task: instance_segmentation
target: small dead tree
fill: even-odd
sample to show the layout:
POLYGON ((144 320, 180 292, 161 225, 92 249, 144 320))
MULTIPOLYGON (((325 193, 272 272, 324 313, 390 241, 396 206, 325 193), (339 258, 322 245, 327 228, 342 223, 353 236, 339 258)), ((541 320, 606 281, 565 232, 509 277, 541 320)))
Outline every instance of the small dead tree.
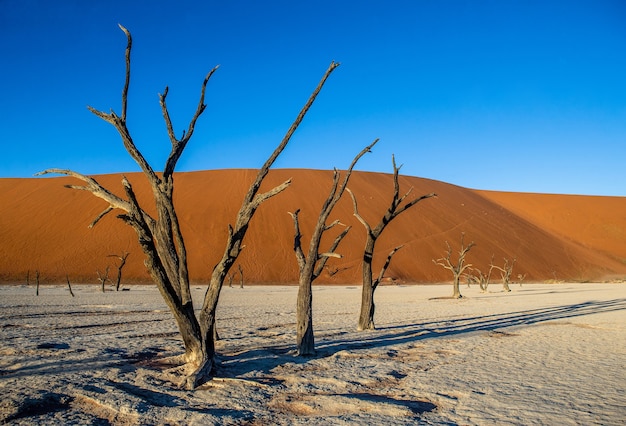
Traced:
POLYGON ((326 221, 345 190, 354 167, 360 158, 366 153, 371 152, 371 148, 379 141, 377 139, 366 147, 354 158, 341 183, 341 173, 336 169, 334 170, 333 181, 330 192, 322 207, 310 240, 308 252, 305 254, 302 248, 302 236, 298 219, 299 209, 293 213, 289 212, 293 219, 295 231, 294 242, 294 249, 299 269, 299 286, 297 300, 297 338, 296 343, 298 356, 311 356, 315 354, 315 350, 312 315, 312 283, 322 272, 329 257, 341 258, 335 251, 340 243, 351 228, 347 226, 335 239, 327 252, 320 253, 319 249, 323 233, 342 223, 336 220, 327 226, 326 221))
POLYGON ((116 278, 116 282, 115 287, 116 291, 119 291, 122 275, 122 271, 126 263, 126 261, 130 253, 128 252, 124 252, 120 255, 112 254, 107 257, 115 257, 120 260, 120 262, 117 266, 118 269, 116 278))
POLYGON ((244 288, 244 284, 243 267, 240 265, 238 265, 238 269, 240 276, 240 288, 244 288))
POLYGON ((354 215, 364 227, 366 231, 366 239, 362 264, 362 290, 361 305, 358 326, 359 331, 375 329, 374 316, 375 311, 374 296, 375 291, 382 280, 394 254, 402 247, 402 245, 395 247, 389 254, 376 279, 373 279, 372 266, 376 242, 388 224, 402 213, 418 203, 418 202, 428 198, 435 197, 436 193, 430 193, 413 199, 403 204, 406 198, 412 191, 411 187, 404 195, 400 196, 400 188, 398 180, 399 171, 401 167, 396 166, 395 158, 392 154, 394 189, 391 203, 383 216, 374 228, 359 214, 358 209, 357 200, 350 188, 346 189, 352 198, 354 215))
POLYGON ((522 283, 526 277, 527 274, 519 274, 517 276, 519 285, 521 288, 522 284, 522 283))
POLYGON ((491 266, 491 267, 497 269, 500 273, 502 280, 503 290, 510 293, 511 290, 509 286, 513 268, 514 264, 516 261, 515 257, 509 264, 509 260, 506 258, 504 258, 504 265, 501 267, 493 264, 493 260, 491 266))
POLYGON ((447 251, 446 256, 433 261, 435 264, 451 271, 453 275, 453 298, 461 298, 462 296, 460 292, 459 284, 460 278, 464 271, 473 265, 465 263, 465 258, 467 254, 475 244, 473 241, 466 246, 464 244, 464 233, 462 233, 461 238, 461 248, 460 248, 457 261, 453 263, 451 258, 452 254, 452 250, 450 245, 446 240, 447 251))
POLYGON ((105 290, 105 283, 110 280, 108 277, 110 267, 108 264, 103 274, 102 272, 101 274, 100 270, 96 270, 98 277, 98 279, 101 284, 101 290, 104 294, 105 290))
POLYGON ((35 271, 36 287, 36 296, 39 296, 40 280, 40 274, 39 270, 37 270, 35 271))
POLYGON ((495 255, 492 255, 490 266, 487 273, 483 273, 480 269, 476 268, 470 268, 470 272, 468 274, 468 286, 470 281, 474 282, 479 285, 481 292, 486 292, 490 283, 491 274, 494 268, 493 261, 495 255))
POLYGON ((70 281, 69 276, 70 275, 66 274, 66 279, 68 287, 69 292, 72 297, 75 297, 74 293, 73 293, 70 281))
POLYGON ((201 86, 199 102, 186 130, 179 139, 176 135, 166 102, 168 87, 158 96, 171 147, 162 172, 157 173, 137 147, 127 126, 127 101, 130 79, 132 38, 130 32, 120 25, 127 38, 125 83, 122 92, 121 115, 114 112, 107 113, 88 107, 92 113, 115 127, 127 152, 140 167, 152 190, 155 214, 142 207, 129 180, 124 176, 122 181, 125 197, 116 195, 102 186, 94 179, 71 170, 49 169, 38 174, 55 173, 70 176, 82 181, 84 185, 69 185, 70 188, 87 191, 107 202, 108 206, 94 220, 90 226, 94 226, 112 210, 120 210, 118 217, 134 229, 145 257, 145 265, 176 321, 185 347, 185 354, 163 360, 181 366, 174 371, 183 374, 181 386, 191 390, 211 378, 214 370, 215 341, 214 336, 215 315, 220 293, 224 280, 243 247, 242 243, 253 215, 263 202, 285 190, 291 184, 289 180, 263 193, 259 192, 263 180, 301 122, 331 73, 339 64, 332 62, 319 83, 279 144, 263 165, 245 195, 233 226, 229 224, 227 239, 222 257, 213 268, 209 285, 197 317, 195 312, 190 287, 187 257, 187 252, 174 203, 174 173, 177 163, 193 134, 197 121, 206 108, 204 101, 207 84, 218 67, 213 68, 205 77, 201 86))
POLYGON ((471 268, 471 272, 467 274, 468 284, 468 288, 470 283, 473 284, 478 284, 481 292, 486 292, 488 287, 490 283, 490 279, 492 268, 489 268, 488 273, 483 273, 480 269, 476 268, 471 268))

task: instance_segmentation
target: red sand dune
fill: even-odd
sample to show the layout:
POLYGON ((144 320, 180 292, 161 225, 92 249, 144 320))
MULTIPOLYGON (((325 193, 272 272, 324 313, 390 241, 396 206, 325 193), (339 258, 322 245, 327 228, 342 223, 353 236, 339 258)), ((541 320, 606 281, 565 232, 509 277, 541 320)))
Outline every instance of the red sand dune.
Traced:
MULTIPOLYGON (((428 179, 400 176, 401 191, 412 189, 415 196, 435 191, 439 197, 422 201, 390 224, 377 244, 374 263, 376 271, 394 246, 404 244, 394 257, 386 276, 398 281, 410 283, 450 281, 450 273, 431 261, 445 255, 445 241, 449 242, 456 256, 463 232, 467 243, 473 240, 477 244, 467 256, 467 261, 484 272, 494 254, 496 264, 503 265, 503 258, 516 259, 513 275, 526 274, 526 281, 561 280, 602 280, 626 277, 626 198, 509 193, 472 190, 428 179)), ((123 282, 150 282, 134 232, 111 213, 90 230, 87 226, 107 205, 87 192, 67 189, 62 185, 76 182, 69 178, 34 178, 30 179, 0 179, 0 283, 24 283, 29 270, 32 282, 36 271, 40 272, 42 282, 65 282, 66 273, 73 283, 97 283, 97 272, 111 265, 110 277, 116 273, 116 260, 108 255, 130 251, 123 282)), ((237 263, 242 265, 245 283, 297 283, 297 268, 293 249, 293 222, 287 212, 299 209, 304 248, 308 247, 310 233, 332 180, 332 171, 279 169, 271 171, 264 186, 265 190, 291 177, 293 182, 289 189, 261 205, 244 240, 245 248, 237 263)), ((252 170, 217 170, 177 174, 176 202, 188 249, 190 273, 194 282, 207 281, 213 266, 222 253, 229 223, 233 223, 243 195, 257 172, 252 170)), ((330 218, 354 226, 338 249, 344 258, 329 260, 326 270, 315 283, 359 283, 364 229, 353 216, 350 198, 346 193, 330 218)), ((388 206, 393 186, 392 175, 355 171, 349 185, 358 198, 361 215, 374 225, 388 206)), ((128 174, 141 199, 149 201, 148 187, 141 174, 128 174)), ((103 175, 95 178, 114 192, 121 193, 120 175, 103 175)), ((338 231, 327 232, 326 247, 338 231)))

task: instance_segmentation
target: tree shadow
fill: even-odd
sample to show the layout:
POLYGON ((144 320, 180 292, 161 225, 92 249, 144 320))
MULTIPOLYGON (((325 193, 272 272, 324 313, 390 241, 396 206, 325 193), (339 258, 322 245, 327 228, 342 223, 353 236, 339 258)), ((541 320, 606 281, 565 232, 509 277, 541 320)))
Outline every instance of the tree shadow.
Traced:
POLYGON ((369 393, 352 393, 348 394, 340 394, 339 396, 368 402, 389 404, 408 408, 413 414, 420 415, 426 412, 430 412, 436 409, 436 405, 430 402, 426 401, 409 400, 393 398, 389 396, 369 393))
MULTIPOLYGON (((622 310, 626 310, 626 298, 603 301, 591 301, 577 304, 504 313, 424 322, 393 325, 380 328, 372 331, 343 333, 336 335, 336 339, 318 339, 316 346, 317 353, 313 360, 328 357, 342 351, 352 351, 363 349, 381 348, 424 340, 451 337, 485 331, 495 331, 512 327, 528 326, 540 323, 622 310)), ((223 367, 220 372, 236 376, 255 371, 262 374, 270 374, 275 367, 288 363, 295 363, 299 364, 308 362, 311 358, 295 357, 292 347, 285 345, 273 346, 240 351, 235 355, 221 355, 223 367)))

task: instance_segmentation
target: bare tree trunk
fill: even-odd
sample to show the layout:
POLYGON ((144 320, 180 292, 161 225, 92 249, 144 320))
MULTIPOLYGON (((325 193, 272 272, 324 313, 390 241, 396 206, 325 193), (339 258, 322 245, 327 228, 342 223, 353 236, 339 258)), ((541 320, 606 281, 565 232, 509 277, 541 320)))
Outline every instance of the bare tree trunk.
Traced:
POLYGON ((300 282, 297 297, 297 330, 296 343, 299 356, 311 356, 315 355, 315 346, 313 324, 312 299, 312 287, 309 283, 308 279, 305 275, 300 282))
POLYGON ((374 318, 375 310, 374 295, 376 287, 375 286, 372 277, 372 259, 374 244, 374 240, 367 239, 364 260, 362 264, 362 282, 361 303, 359 319, 357 330, 361 331, 366 330, 375 330, 374 318), (370 250, 367 249, 371 246, 370 250))
POLYGON ((374 294, 376 289, 383 278, 393 255, 401 246, 395 248, 389 255, 378 277, 375 281, 372 275, 372 264, 374 255, 375 243, 389 223, 403 212, 407 210, 422 200, 428 198, 435 197, 436 193, 432 193, 416 198, 402 206, 402 204, 406 198, 411 192, 412 188, 400 197, 398 177, 400 167, 396 167, 395 157, 392 155, 392 162, 394 173, 394 191, 390 205, 385 213, 376 227, 372 229, 368 222, 359 214, 358 209, 357 200, 354 194, 347 188, 353 202, 354 215, 361 223, 365 227, 366 233, 366 240, 362 265, 362 290, 361 307, 358 325, 358 331, 375 329, 374 318, 375 305, 374 304, 374 294))
POLYGON ((457 299, 462 297, 461 293, 460 292, 460 276, 456 274, 454 274, 453 283, 453 293, 452 298, 453 298, 457 299))
POLYGON ((258 208, 263 202, 286 189, 291 184, 289 180, 264 193, 259 193, 259 189, 271 166, 286 146, 330 74, 339 65, 333 62, 281 141, 260 170, 244 198, 234 226, 229 226, 229 234, 223 256, 213 269, 211 278, 198 318, 195 314, 190 288, 186 249, 174 205, 174 171, 178 161, 194 132, 196 122, 205 109, 204 99, 207 83, 218 67, 213 68, 206 76, 202 84, 197 108, 181 138, 176 137, 166 102, 168 86, 159 97, 161 108, 171 145, 171 149, 162 173, 157 174, 136 146, 127 127, 127 98, 130 80, 132 38, 130 32, 120 25, 127 38, 125 83, 122 92, 122 111, 120 116, 113 111, 107 113, 88 107, 91 112, 116 128, 128 153, 139 166, 150 184, 156 209, 156 217, 152 216, 140 206, 131 184, 124 176, 122 183, 126 198, 119 197, 100 185, 95 179, 70 170, 48 169, 38 174, 57 173, 73 177, 83 181, 84 185, 68 185, 69 188, 87 191, 107 202, 108 206, 95 218, 90 227, 94 226, 112 210, 117 209, 124 212, 117 216, 134 229, 145 257, 145 265, 175 319, 185 346, 185 353, 179 357, 174 357, 169 361, 184 363, 185 376, 182 385, 191 390, 204 380, 210 379, 214 366, 214 348, 215 312, 224 280, 242 248, 241 244, 251 219, 258 208))
POLYGON ((40 279, 40 275, 39 270, 36 270, 35 274, 36 280, 36 293, 37 297, 39 295, 40 279))
POLYGON ((324 232, 341 223, 337 220, 326 226, 327 220, 346 188, 353 169, 360 158, 366 153, 371 152, 371 148, 378 142, 377 138, 373 143, 364 148, 353 160, 341 184, 340 183, 340 172, 336 169, 334 170, 333 181, 329 195, 323 205, 311 237, 307 254, 305 256, 302 246, 302 238, 298 220, 299 208, 294 213, 290 213, 293 219, 295 228, 294 249, 299 268, 299 286, 296 317, 297 325, 297 338, 296 343, 298 356, 311 356, 315 354, 312 311, 312 284, 322 271, 329 257, 342 257, 334 252, 351 227, 347 227, 336 237, 328 251, 324 253, 319 253, 320 242, 324 232))
POLYGON ((244 284, 243 269, 241 265, 238 265, 238 269, 240 274, 240 288, 244 288, 244 284))

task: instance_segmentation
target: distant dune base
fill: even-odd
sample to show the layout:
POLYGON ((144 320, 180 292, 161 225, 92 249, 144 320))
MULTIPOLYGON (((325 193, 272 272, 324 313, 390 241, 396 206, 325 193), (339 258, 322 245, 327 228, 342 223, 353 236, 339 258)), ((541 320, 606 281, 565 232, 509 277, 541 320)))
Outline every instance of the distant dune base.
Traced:
MULTIPOLYGON (((473 190, 423 178, 400 176, 401 192, 412 188, 411 197, 436 191, 438 197, 420 202, 389 225, 377 243, 374 262, 376 274, 393 247, 403 244, 403 248, 396 253, 386 275, 386 283, 433 283, 450 281, 451 274, 431 261, 445 255, 447 240, 453 248, 453 260, 464 232, 466 242, 476 242, 466 261, 486 272, 493 255, 494 263, 502 266, 504 259, 515 260, 513 280, 538 281, 599 281, 626 278, 626 198, 493 192, 473 190)), ((97 271, 104 272, 109 265, 109 276, 114 277, 117 269, 114 255, 129 252, 128 262, 123 271, 123 281, 129 283, 151 283, 143 263, 144 258, 133 231, 111 213, 90 230, 88 226, 107 205, 87 192, 67 189, 62 185, 75 182, 69 178, 34 178, 30 179, 0 179, 0 283, 34 282, 37 270, 42 283, 65 282, 67 276, 73 282, 97 282, 97 271)), ((308 239, 332 180, 332 171, 289 169, 271 170, 264 185, 267 189, 292 177, 292 187, 261 205, 244 240, 245 247, 230 277, 236 283, 240 282, 239 265, 246 284, 293 284, 299 279, 293 249, 293 224, 289 213, 299 209, 304 248, 308 245, 308 239)), ((212 267, 222 255, 229 223, 233 222, 244 194, 255 175, 256 170, 217 170, 176 174, 175 198, 189 256, 189 268, 192 280, 201 283, 209 280, 212 267)), ((346 193, 330 218, 353 227, 338 249, 342 259, 331 259, 316 284, 360 284, 362 254, 365 238, 365 229, 353 216, 351 201, 346 193)), ((393 175, 354 171, 349 186, 357 198, 361 215, 372 225, 377 224, 389 204, 393 188, 393 175)), ((148 185, 141 174, 126 174, 149 211, 153 210, 148 185)), ((106 187, 122 196, 121 175, 104 175, 94 177, 106 187)), ((322 249, 328 246, 337 233, 327 232, 322 249)))

